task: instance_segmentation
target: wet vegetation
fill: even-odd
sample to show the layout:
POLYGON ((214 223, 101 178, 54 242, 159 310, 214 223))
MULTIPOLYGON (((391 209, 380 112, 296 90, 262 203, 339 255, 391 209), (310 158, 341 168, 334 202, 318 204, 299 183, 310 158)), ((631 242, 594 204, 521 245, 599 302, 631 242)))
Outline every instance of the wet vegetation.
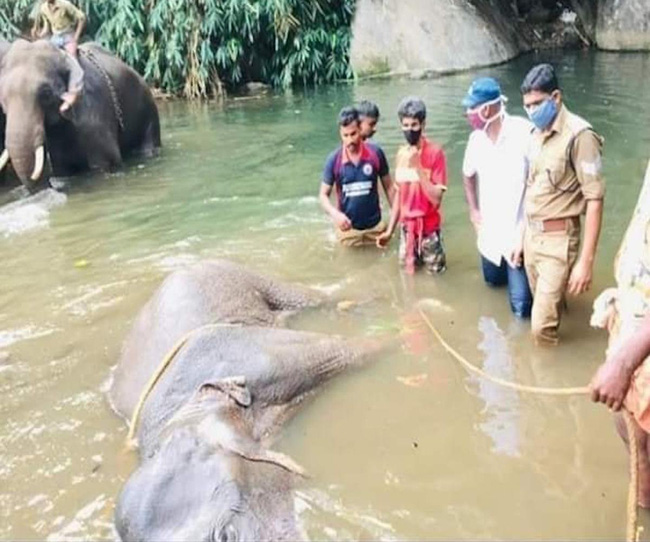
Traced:
MULTIPOLYGON (((215 96, 252 80, 282 88, 298 85, 319 84, 352 77, 349 60, 350 30, 356 0, 78 0, 74 2, 89 15, 88 34, 114 52, 143 75, 149 84, 166 92, 192 98, 215 96)), ((19 35, 28 35, 32 17, 38 3, 33 0, 0 0, 0 36, 10 39, 19 35)))

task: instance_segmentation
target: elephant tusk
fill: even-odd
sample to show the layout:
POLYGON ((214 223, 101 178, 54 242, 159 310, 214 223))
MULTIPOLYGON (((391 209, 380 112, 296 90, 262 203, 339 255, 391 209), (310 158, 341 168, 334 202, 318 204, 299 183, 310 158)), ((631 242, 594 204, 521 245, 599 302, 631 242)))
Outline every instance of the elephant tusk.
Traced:
POLYGON ((45 153, 43 145, 40 145, 35 152, 35 166, 31 178, 32 181, 38 181, 42 175, 44 166, 45 153))
POLYGON ((7 149, 5 149, 0 156, 0 173, 5 168, 8 163, 10 158, 9 153, 7 149))

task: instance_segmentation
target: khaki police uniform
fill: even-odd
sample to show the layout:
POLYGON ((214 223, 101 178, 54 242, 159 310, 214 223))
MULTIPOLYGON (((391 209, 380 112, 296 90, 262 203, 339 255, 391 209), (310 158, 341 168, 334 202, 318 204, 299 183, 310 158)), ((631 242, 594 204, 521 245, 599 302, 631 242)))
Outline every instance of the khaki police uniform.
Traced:
POLYGON ((603 141, 585 120, 572 113, 563 104, 549 132, 533 131, 529 158, 530 162, 525 199, 526 228, 524 243, 525 266, 534 298, 531 319, 532 332, 537 343, 557 345, 559 328, 566 290, 571 271, 577 259, 580 242, 580 215, 584 214, 587 200, 603 200, 605 191, 601 162, 603 141))

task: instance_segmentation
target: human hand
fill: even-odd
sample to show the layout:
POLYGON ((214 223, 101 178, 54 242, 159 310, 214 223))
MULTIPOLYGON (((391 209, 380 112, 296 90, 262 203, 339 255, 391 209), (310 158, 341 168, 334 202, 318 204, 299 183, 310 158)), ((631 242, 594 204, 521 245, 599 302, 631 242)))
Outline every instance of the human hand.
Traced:
POLYGON ((376 245, 378 248, 385 249, 392 237, 392 233, 385 231, 376 238, 376 245))
POLYGON ((342 231, 347 231, 352 228, 352 224, 349 218, 343 213, 339 211, 334 215, 333 220, 337 227, 342 231))
POLYGON ((472 209, 470 211, 470 219, 476 233, 478 234, 482 220, 481 216, 480 211, 472 209))
POLYGON ((569 280, 567 290, 569 294, 577 296, 590 289, 592 282, 592 266, 579 258, 572 271, 569 280))
POLYGON ((520 268, 523 264, 523 247, 519 245, 512 250, 510 256, 509 261, 509 265, 513 268, 520 268))
POLYGON ((630 385, 632 375, 626 368, 626 361, 624 352, 620 349, 600 366, 590 384, 591 394, 592 401, 605 404, 614 411, 619 411, 621 408, 630 385))

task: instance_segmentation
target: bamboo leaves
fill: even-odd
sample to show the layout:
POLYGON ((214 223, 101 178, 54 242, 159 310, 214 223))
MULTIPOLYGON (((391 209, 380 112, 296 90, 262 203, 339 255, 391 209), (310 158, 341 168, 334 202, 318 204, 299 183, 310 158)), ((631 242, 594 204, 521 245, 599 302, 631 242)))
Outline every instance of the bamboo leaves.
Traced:
MULTIPOLYGON (((78 5, 89 14, 90 30, 99 41, 144 75, 149 83, 165 91, 193 98, 202 98, 249 81, 260 81, 284 88, 299 84, 318 84, 351 77, 349 61, 350 26, 356 0, 77 0, 78 5)), ((26 29, 29 12, 35 5, 33 0, 0 0, 0 35, 13 36, 26 29)))

